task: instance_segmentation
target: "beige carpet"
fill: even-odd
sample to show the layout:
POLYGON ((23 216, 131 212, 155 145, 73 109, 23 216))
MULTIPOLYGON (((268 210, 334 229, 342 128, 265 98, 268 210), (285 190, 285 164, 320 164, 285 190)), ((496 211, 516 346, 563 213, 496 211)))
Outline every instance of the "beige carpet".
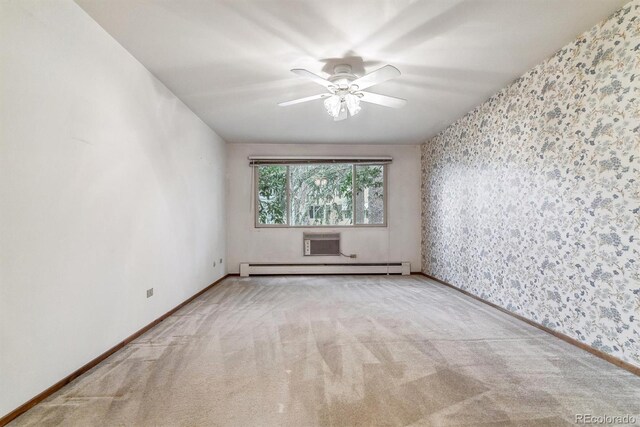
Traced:
POLYGON ((551 426, 574 425, 576 414, 609 415, 635 414, 640 421, 640 378, 601 360, 554 337, 446 287, 418 276, 296 276, 227 279, 83 376, 14 421, 11 425, 130 426, 193 426, 434 425, 551 426))

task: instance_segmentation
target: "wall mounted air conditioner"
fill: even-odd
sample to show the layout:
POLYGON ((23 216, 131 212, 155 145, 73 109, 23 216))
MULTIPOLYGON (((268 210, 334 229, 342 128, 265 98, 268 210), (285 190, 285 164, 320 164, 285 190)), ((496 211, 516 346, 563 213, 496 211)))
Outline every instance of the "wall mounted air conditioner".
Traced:
POLYGON ((303 256, 340 256, 340 233, 309 233, 305 232, 303 235, 303 256))

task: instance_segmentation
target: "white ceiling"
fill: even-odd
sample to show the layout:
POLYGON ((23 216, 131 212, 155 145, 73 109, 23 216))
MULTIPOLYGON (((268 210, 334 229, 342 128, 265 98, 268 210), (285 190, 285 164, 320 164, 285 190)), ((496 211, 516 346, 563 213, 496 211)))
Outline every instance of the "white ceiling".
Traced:
POLYGON ((207 1, 198 0, 76 0, 78 4, 223 138, 230 143, 421 143, 485 100, 497 91, 626 3, 622 0, 304 0, 207 1), (396 110, 365 103, 359 115, 336 123, 327 115, 321 101, 278 108, 278 102, 321 93, 324 89, 289 72, 292 67, 306 68, 321 75, 346 56, 357 73, 368 72, 388 63, 397 67, 403 74, 399 78, 373 87, 369 91, 408 99, 407 106, 396 110))

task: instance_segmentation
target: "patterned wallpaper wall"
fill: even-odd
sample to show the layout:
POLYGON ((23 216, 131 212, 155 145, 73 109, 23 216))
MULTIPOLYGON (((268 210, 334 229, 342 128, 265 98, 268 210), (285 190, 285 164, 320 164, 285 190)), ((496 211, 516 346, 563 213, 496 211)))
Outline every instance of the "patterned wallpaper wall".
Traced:
POLYGON ((640 367, 640 0, 634 0, 608 19, 588 31, 422 146, 423 244, 423 272, 436 277, 519 314, 640 367))

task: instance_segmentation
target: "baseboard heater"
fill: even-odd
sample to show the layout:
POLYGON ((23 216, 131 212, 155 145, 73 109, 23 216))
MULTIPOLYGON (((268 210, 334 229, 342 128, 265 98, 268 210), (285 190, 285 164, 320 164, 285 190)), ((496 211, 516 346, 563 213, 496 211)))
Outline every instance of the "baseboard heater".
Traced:
POLYGON ((248 263, 240 263, 240 276, 245 277, 252 275, 296 275, 337 274, 393 274, 410 275, 410 262, 391 262, 389 263, 307 263, 302 264, 248 263))

